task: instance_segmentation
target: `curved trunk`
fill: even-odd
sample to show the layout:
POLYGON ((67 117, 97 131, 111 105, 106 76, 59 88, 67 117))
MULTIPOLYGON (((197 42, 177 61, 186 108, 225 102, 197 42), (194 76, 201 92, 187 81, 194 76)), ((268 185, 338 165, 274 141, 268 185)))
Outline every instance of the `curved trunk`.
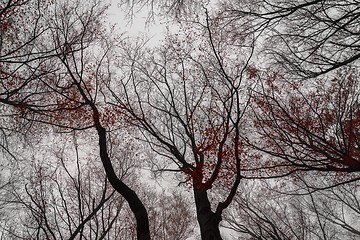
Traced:
POLYGON ((137 227, 137 240, 149 240, 151 239, 150 235, 148 215, 145 207, 135 192, 119 179, 114 171, 112 164, 107 152, 106 139, 106 132, 104 128, 99 124, 97 124, 96 127, 98 134, 99 138, 100 156, 108 179, 113 188, 123 196, 129 205, 131 210, 134 214, 136 219, 137 227))
POLYGON ((201 234, 201 239, 204 240, 222 240, 222 237, 221 237, 219 228, 219 224, 222 219, 220 214, 217 214, 212 211, 211 208, 210 202, 207 195, 207 190, 205 189, 200 188, 200 189, 194 187, 194 194, 196 206, 198 223, 199 223, 201 234))

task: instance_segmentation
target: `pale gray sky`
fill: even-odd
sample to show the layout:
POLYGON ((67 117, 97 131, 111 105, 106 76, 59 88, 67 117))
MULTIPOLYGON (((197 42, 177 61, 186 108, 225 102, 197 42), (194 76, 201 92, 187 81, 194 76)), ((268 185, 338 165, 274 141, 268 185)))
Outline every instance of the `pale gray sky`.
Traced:
POLYGON ((125 6, 120 8, 118 5, 118 0, 108 0, 111 5, 108 11, 109 19, 109 23, 116 24, 116 28, 120 33, 124 32, 128 33, 129 36, 134 37, 140 36, 145 34, 150 40, 148 44, 152 46, 159 45, 160 41, 164 39, 164 34, 166 31, 166 27, 165 20, 161 20, 161 19, 155 16, 154 21, 148 24, 147 23, 148 16, 148 12, 146 8, 135 14, 135 15, 131 22, 130 19, 126 18, 125 6))

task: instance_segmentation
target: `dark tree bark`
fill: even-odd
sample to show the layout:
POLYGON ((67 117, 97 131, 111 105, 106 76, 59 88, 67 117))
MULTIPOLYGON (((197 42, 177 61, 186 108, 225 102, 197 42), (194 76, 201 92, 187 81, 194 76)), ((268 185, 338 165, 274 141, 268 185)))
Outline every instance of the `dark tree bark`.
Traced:
POLYGON ((222 219, 220 214, 217 212, 214 213, 211 209, 211 205, 208 197, 206 189, 198 188, 194 187, 194 193, 195 201, 197 212, 197 217, 200 228, 201 234, 201 240, 221 240, 222 238, 220 234, 219 228, 219 224, 222 219))
POLYGON ((119 179, 115 172, 108 154, 107 149, 106 130, 100 124, 98 111, 94 105, 91 106, 94 112, 94 120, 96 129, 99 137, 100 157, 102 162, 108 179, 110 183, 118 193, 119 193, 125 198, 128 203, 131 210, 134 213, 137 225, 137 240, 150 240, 149 221, 147 211, 145 207, 142 202, 134 191, 123 182, 119 179))

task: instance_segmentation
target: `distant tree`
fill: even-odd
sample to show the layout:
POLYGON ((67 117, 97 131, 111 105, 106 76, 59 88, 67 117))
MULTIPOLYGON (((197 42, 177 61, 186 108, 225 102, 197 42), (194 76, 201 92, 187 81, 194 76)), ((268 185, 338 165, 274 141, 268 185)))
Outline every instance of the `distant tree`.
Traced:
MULTIPOLYGON (((42 149, 42 154, 48 156, 43 160, 38 159, 45 157, 37 153, 37 158, 28 163, 21 181, 26 182, 25 186, 13 186, 6 202, 8 208, 7 219, 3 219, 2 235, 3 239, 74 239, 89 238, 94 239, 117 238, 126 226, 122 225, 120 216, 123 212, 124 200, 110 187, 105 174, 99 166, 98 162, 88 156, 83 160, 78 147, 78 142, 75 137, 73 142, 69 138, 58 150, 54 145, 63 143, 56 141, 49 150, 42 149), (72 156, 69 160, 68 156, 72 156)), ((121 175, 125 178, 129 178, 129 173, 131 166, 127 166, 123 163, 121 175)))
POLYGON ((194 215, 189 200, 179 193, 174 191, 169 193, 159 193, 148 191, 150 192, 144 192, 145 197, 145 201, 148 207, 149 216, 150 222, 150 230, 152 234, 152 239, 171 239, 186 240, 194 236, 194 228, 196 223, 194 215))
MULTIPOLYGON (((277 183, 262 180, 249 183, 240 187, 240 194, 235 198, 234 203, 224 217, 224 225, 236 232, 231 235, 240 239, 274 239, 278 240, 293 239, 357 239, 359 235, 358 223, 359 207, 357 203, 359 199, 358 193, 359 189, 358 183, 354 182, 334 187, 324 191, 318 191, 314 192, 305 182, 289 178, 283 179, 277 183)), ((326 185, 314 175, 311 179, 321 185, 326 185)))
MULTIPOLYGON (((27 156, 32 152, 37 155, 18 165, 23 165, 22 174, 19 178, 19 182, 9 184, 0 191, 8 193, 6 198, 0 198, 0 206, 4 207, 3 215, 0 215, 0 232, 3 239, 124 239, 137 239, 136 224, 132 211, 125 203, 124 199, 111 187, 101 166, 100 162, 96 160, 96 149, 91 148, 98 142, 83 139, 84 132, 63 138, 63 134, 54 133, 49 136, 50 142, 44 140, 39 143, 40 151, 34 151, 30 148, 27 156), (84 146, 88 147, 87 152, 83 152, 84 146)), ((130 141, 125 144, 123 139, 111 138, 111 146, 109 153, 114 162, 114 167, 119 177, 137 191, 148 209, 149 213, 151 237, 155 239, 187 239, 192 236, 195 223, 192 211, 185 197, 175 192, 169 194, 159 193, 145 185, 140 179, 140 175, 136 171, 136 164, 133 158, 139 150, 136 142, 130 141)))
POLYGON ((150 24, 154 22, 156 17, 168 17, 171 19, 178 19, 176 20, 185 19, 195 13, 200 9, 206 5, 207 1, 189 0, 128 0, 118 0, 118 5, 125 9, 130 20, 137 16, 141 11, 147 11, 147 16, 146 23, 150 24))

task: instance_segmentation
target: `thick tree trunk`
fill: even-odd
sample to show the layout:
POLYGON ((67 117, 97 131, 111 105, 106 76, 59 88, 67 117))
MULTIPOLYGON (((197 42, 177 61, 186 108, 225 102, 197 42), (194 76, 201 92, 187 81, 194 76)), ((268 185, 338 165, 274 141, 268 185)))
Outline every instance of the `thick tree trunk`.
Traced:
POLYGON ((106 132, 104 128, 97 123, 96 127, 99 137, 100 155, 108 180, 115 190, 123 196, 129 205, 131 210, 134 214, 136 219, 137 229, 137 240, 151 240, 149 228, 149 221, 147 212, 145 207, 135 192, 119 179, 116 174, 114 170, 110 159, 107 152, 106 139, 106 132))
POLYGON ((201 234, 201 236, 202 240, 222 240, 222 238, 220 234, 219 225, 219 224, 221 220, 221 215, 214 213, 211 209, 210 201, 209 200, 207 194, 207 190, 202 188, 198 189, 194 187, 194 194, 196 206, 197 214, 197 218, 199 223, 201 234))

